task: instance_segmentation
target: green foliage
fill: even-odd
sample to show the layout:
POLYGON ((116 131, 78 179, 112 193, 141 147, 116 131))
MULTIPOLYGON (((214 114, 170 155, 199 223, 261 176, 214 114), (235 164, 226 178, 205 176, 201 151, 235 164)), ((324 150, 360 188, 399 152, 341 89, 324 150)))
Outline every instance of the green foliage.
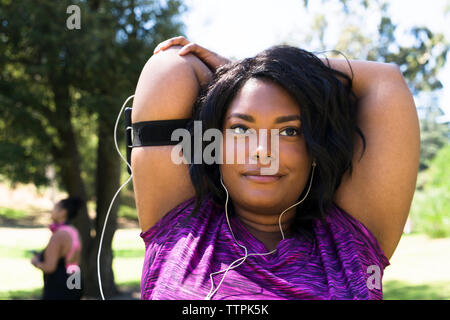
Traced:
MULTIPOLYGON (((439 123, 436 119, 444 113, 439 107, 436 93, 442 88, 442 84, 438 78, 438 74, 445 64, 450 45, 442 33, 435 33, 425 26, 415 26, 408 30, 402 37, 412 40, 405 44, 398 41, 399 35, 397 28, 389 16, 389 3, 385 1, 376 1, 364 3, 356 1, 340 1, 346 15, 352 18, 344 20, 340 37, 334 46, 334 49, 343 53, 350 59, 365 59, 373 61, 387 62, 396 64, 402 72, 414 97, 428 97, 427 102, 423 99, 415 99, 419 102, 417 106, 419 111, 421 132, 421 154, 419 171, 422 171, 428 167, 427 163, 431 160, 442 146, 449 142, 449 123, 439 123), (361 26, 365 24, 364 16, 361 12, 369 15, 375 12, 380 16, 377 33, 371 34, 361 26)), ((323 40, 327 30, 326 17, 324 22, 323 13, 318 13, 312 27, 312 32, 305 40, 310 43, 313 38, 319 39, 319 49, 323 51, 326 47, 323 40)), ((338 57, 343 58, 339 55, 333 54, 338 57)))
MULTIPOLYGON (((68 149, 65 145, 71 130, 75 133, 76 144, 81 160, 81 175, 87 186, 88 199, 95 197, 95 178, 98 128, 106 123, 99 123, 96 115, 100 114, 115 118, 123 100, 133 93, 140 71, 158 43, 172 36, 183 34, 183 26, 177 17, 187 9, 179 0, 157 1, 138 0, 132 1, 84 1, 76 3, 81 9, 81 29, 68 30, 66 26, 66 8, 74 2, 68 0, 31 2, 26 0, 2 1, 0 9, 0 123, 0 166, 5 177, 14 182, 33 183, 37 185, 49 184, 45 174, 45 167, 55 163, 58 174, 67 162, 68 149)), ((59 184, 62 189, 66 188, 59 173, 59 184)), ((109 126, 102 131, 113 132, 109 126)), ((123 140, 123 134, 119 134, 119 139, 123 140)))
POLYGON ((403 46, 396 41, 395 33, 396 27, 388 16, 383 16, 380 23, 379 28, 380 37, 377 46, 372 49, 368 56, 369 60, 376 60, 386 62, 394 63, 399 66, 403 73, 404 77, 408 80, 408 84, 413 94, 416 94, 422 91, 432 91, 442 88, 442 84, 437 77, 439 70, 445 65, 447 53, 450 47, 443 34, 438 33, 434 33, 426 27, 415 27, 410 30, 410 34, 414 39, 413 45, 403 46))
POLYGON ((98 115, 97 113, 90 113, 84 108, 75 103, 73 110, 72 124, 75 132, 77 141, 79 145, 80 157, 81 176, 86 186, 87 199, 95 199, 96 192, 95 188, 96 184, 97 155, 98 139, 97 135, 98 125, 97 121, 98 115))
POLYGON ((428 107, 422 108, 423 111, 420 120, 420 132, 421 142, 420 161, 419 172, 427 168, 428 168, 430 162, 444 145, 450 142, 450 123, 439 123, 437 120, 438 117, 444 115, 442 111, 436 104, 432 104, 428 107))
POLYGON ((135 207, 131 207, 126 205, 121 205, 119 208, 118 212, 118 216, 124 218, 135 221, 138 221, 137 212, 135 207))
POLYGON ((416 232, 422 232, 434 238, 446 237, 450 237, 450 172, 449 168, 450 150, 450 144, 448 144, 440 150, 434 159, 430 162, 429 167, 426 171, 421 174, 426 176, 422 190, 417 190, 412 203, 410 215, 413 223, 413 230, 416 232))
MULTIPOLYGON (((435 33, 425 26, 414 26, 402 36, 413 40, 404 46, 398 40, 397 27, 389 16, 389 4, 385 1, 378 1, 357 5, 359 1, 343 1, 343 7, 347 6, 347 10, 351 10, 348 15, 355 18, 342 27, 341 36, 333 48, 342 52, 349 58, 394 63, 399 66, 411 90, 414 95, 424 91, 434 91, 443 87, 437 76, 446 62, 447 53, 450 48, 448 40, 440 33, 435 33), (359 12, 361 5, 367 14, 377 12, 380 16, 378 27, 378 33, 374 35, 369 34, 360 26, 365 24, 364 18, 359 12), (347 5, 353 3, 353 8, 347 5)), ((315 33, 324 33, 319 26, 314 26, 315 33)))
POLYGON ((430 179, 427 184, 425 188, 445 188, 449 189, 450 187, 450 143, 449 143, 442 148, 441 148, 434 159, 430 162, 430 166, 428 172, 430 179))

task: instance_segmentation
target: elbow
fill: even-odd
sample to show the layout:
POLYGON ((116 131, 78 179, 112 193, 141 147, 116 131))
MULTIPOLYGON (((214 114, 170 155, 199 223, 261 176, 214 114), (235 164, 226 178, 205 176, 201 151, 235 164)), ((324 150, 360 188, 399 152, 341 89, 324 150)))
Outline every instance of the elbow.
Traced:
POLYGON ((401 84, 403 86, 410 92, 409 88, 406 81, 400 68, 397 64, 393 63, 386 63, 386 70, 385 77, 390 81, 401 84))
POLYGON ((388 69, 392 72, 398 74, 400 74, 401 76, 402 73, 399 66, 396 63, 390 62, 386 63, 383 64, 385 64, 387 69, 388 69))
POLYGON ((383 68, 382 77, 380 80, 384 85, 385 90, 389 91, 392 95, 401 97, 402 101, 407 104, 415 110, 415 105, 413 96, 411 91, 406 81, 400 68, 397 64, 393 63, 383 63, 383 68))
POLYGON ((406 83, 405 79, 402 72, 400 68, 397 64, 390 62, 392 63, 384 63, 382 64, 383 68, 381 69, 382 71, 382 76, 385 80, 399 82, 406 83))

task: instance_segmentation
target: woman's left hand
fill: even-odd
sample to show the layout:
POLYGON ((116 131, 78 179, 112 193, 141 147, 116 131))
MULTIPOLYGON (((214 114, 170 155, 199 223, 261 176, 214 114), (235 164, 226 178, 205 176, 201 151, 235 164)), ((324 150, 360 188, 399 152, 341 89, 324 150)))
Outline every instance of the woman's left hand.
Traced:
POLYGON ((31 260, 31 264, 35 266, 36 267, 38 267, 39 262, 40 264, 39 255, 36 254, 36 256, 35 254, 31 260))
POLYGON ((183 46, 178 53, 181 57, 189 53, 192 53, 205 63, 212 71, 216 71, 216 69, 225 64, 232 62, 231 60, 224 57, 195 43, 191 42, 182 36, 181 36, 168 39, 158 44, 153 53, 156 54, 160 51, 162 51, 172 46, 177 46, 175 45, 183 46))

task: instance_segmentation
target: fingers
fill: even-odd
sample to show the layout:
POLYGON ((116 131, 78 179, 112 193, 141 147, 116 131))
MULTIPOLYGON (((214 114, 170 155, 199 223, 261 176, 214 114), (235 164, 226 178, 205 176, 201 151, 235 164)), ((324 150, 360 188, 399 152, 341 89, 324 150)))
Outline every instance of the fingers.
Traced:
POLYGON ((201 57, 202 53, 205 53, 210 50, 208 50, 195 43, 190 43, 186 45, 177 53, 182 56, 192 52, 193 53, 201 57))
POLYGON ((182 36, 177 36, 179 37, 174 37, 166 40, 158 44, 154 51, 154 54, 157 54, 159 51, 164 50, 170 47, 175 45, 179 45, 184 46, 190 43, 186 38, 182 36))
POLYGON ((231 61, 195 43, 192 43, 183 36, 177 36, 164 41, 158 44, 154 50, 154 54, 164 50, 172 46, 183 46, 178 52, 178 56, 184 56, 190 53, 194 54, 198 58, 204 63, 212 70, 215 70, 222 65, 231 61))

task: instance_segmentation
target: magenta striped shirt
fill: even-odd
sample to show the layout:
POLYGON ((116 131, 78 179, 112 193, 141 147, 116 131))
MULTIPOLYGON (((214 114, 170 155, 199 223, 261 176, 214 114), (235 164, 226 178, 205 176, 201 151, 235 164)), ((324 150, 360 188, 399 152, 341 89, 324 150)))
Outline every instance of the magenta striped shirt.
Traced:
MULTIPOLYGON (((212 300, 279 300, 318 299, 382 299, 382 277, 384 269, 390 264, 375 238, 366 227, 334 204, 324 220, 316 220, 313 225, 313 239, 297 235, 283 240, 278 244, 276 252, 266 256, 248 256, 244 263, 229 271, 212 300)), ((156 224, 148 230, 141 233, 146 248, 141 283, 141 298, 160 300, 203 300, 211 289, 210 273, 225 269, 234 261, 244 256, 244 250, 234 242, 226 220, 224 209, 216 205, 209 194, 199 211, 193 215, 192 213, 195 203, 194 197, 183 202, 170 211, 156 224)), ((268 251, 262 242, 249 233, 241 221, 233 212, 230 205, 229 213, 230 223, 236 239, 246 247, 249 253, 263 253, 268 251)), ((223 277, 223 272, 213 276, 215 289, 223 277)))

